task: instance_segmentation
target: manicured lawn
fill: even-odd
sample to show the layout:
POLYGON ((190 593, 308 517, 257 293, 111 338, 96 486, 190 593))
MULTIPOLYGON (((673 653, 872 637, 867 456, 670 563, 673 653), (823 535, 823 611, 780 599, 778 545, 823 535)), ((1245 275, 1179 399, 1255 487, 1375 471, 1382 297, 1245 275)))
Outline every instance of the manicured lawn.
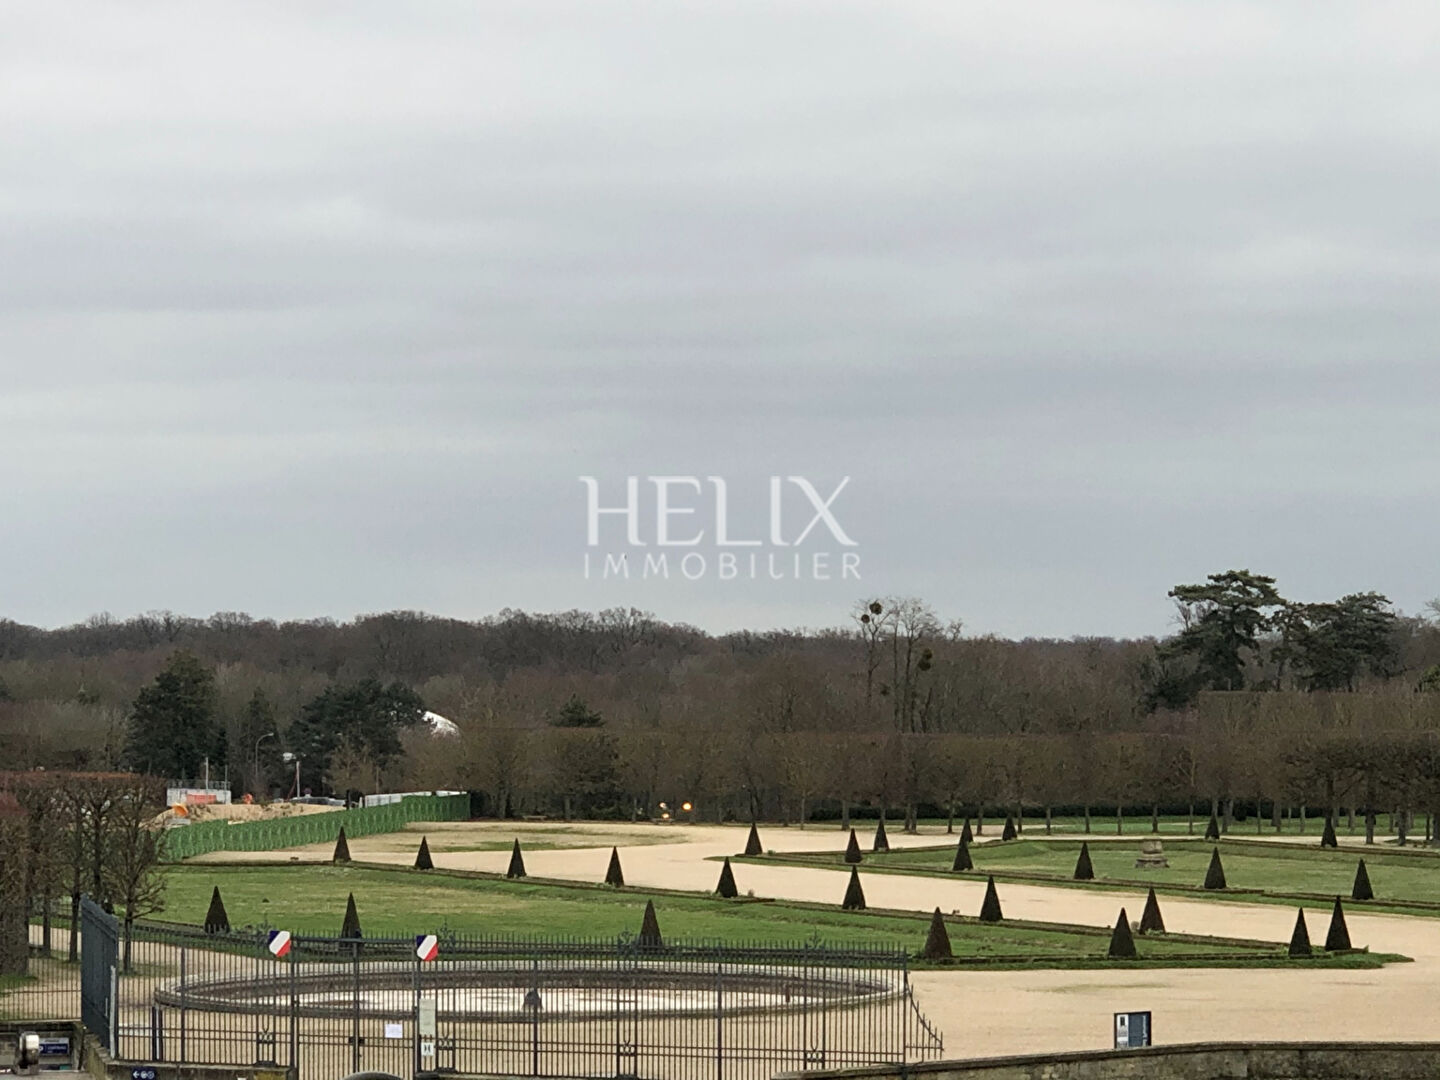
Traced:
MULTIPOLYGON (((638 930, 647 898, 654 897, 662 932, 670 939, 786 944, 817 940, 832 944, 898 948, 915 953, 925 939, 928 920, 920 914, 842 911, 837 907, 721 899, 700 895, 621 890, 351 866, 237 867, 193 865, 167 868, 166 921, 202 923, 213 886, 219 885, 233 927, 266 925, 304 933, 337 934, 348 895, 353 892, 365 936, 405 936, 444 929, 473 934, 608 937, 638 930)), ((1043 966, 1104 965, 1109 931, 1012 922, 988 924, 957 918, 947 920, 955 956, 975 961, 1037 963, 1043 966)), ((1168 936, 1138 940, 1141 958, 1161 963, 1284 963, 1283 954, 1274 944, 1168 936)), ((1374 965, 1379 957, 1340 957, 1324 962, 1374 965)))
MULTIPOLYGON (((1418 849, 1411 851, 1390 847, 1323 849, 1318 846, 1304 849, 1224 838, 1217 845, 1200 839, 1164 839, 1168 869, 1137 869, 1134 864, 1139 851, 1139 838, 1113 839, 1091 836, 1088 842, 1097 884, 1152 884, 1160 890, 1202 886, 1213 849, 1218 845, 1229 889, 1259 890, 1283 896, 1305 895, 1350 897, 1358 859, 1364 857, 1377 904, 1440 903, 1440 857, 1418 849)), ((1070 883, 1082 842, 1076 839, 1022 840, 980 844, 970 848, 976 874, 1021 880, 1030 875, 1045 875, 1070 883)), ((955 848, 947 844, 944 848, 899 849, 883 854, 865 853, 865 869, 949 875, 955 848)), ((844 866, 839 850, 822 855, 778 856, 787 861, 844 866)), ((1262 899, 1251 893, 1235 899, 1262 899)), ((1201 897, 1224 894, 1195 893, 1201 897)))
MULTIPOLYGON (((1158 819, 1162 835, 1203 837, 1209 818, 1208 802, 1198 807, 1193 823, 1187 816, 1163 815, 1158 819)), ((1323 828, 1323 817, 1313 812, 1306 819, 1303 829, 1298 818, 1283 818, 1279 834, 1299 840, 1310 838, 1318 840, 1323 828)), ((1124 815, 1122 835, 1151 834, 1151 820, 1148 812, 1124 815)), ((1116 836, 1116 818, 1112 813, 1092 815, 1090 837, 1116 836)), ((1052 832, 1084 834, 1083 817, 1055 815, 1052 819, 1052 832)), ((1364 818, 1357 816, 1353 830, 1348 827, 1348 818, 1342 814, 1335 825, 1338 836, 1364 836, 1364 818)), ((1232 825, 1229 835, 1239 837, 1256 835, 1256 820, 1253 815, 1232 825)), ((991 815, 985 818, 983 836, 1000 836, 1006 816, 1002 812, 998 817, 991 815)), ((1041 834, 1044 830, 1044 818, 1027 810, 1023 832, 1027 834, 1041 834)), ((854 819, 857 834, 864 837, 874 834, 876 819, 854 819)), ((1389 814, 1378 814, 1377 819, 1377 835, 1391 835, 1395 831, 1389 814)), ((921 818, 918 823, 928 830, 934 828, 944 829, 947 824, 946 818, 921 818)), ((1424 816, 1412 820, 1411 829, 1412 837, 1424 837, 1424 816)), ((1267 815, 1260 823, 1260 835, 1270 836, 1277 835, 1267 815)), ((839 831, 837 822, 811 822, 808 829, 829 828, 839 831)), ((887 817, 887 829, 898 831, 902 823, 894 817, 887 817)), ((957 837, 964 818, 962 814, 955 819, 954 826, 957 837)))

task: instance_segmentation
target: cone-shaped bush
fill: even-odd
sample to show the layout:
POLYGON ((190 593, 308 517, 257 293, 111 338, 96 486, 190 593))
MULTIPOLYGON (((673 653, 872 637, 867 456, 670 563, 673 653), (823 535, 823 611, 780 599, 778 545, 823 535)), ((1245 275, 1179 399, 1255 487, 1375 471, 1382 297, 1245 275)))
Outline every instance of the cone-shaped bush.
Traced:
POLYGON ((883 817, 879 819, 873 842, 872 849, 875 852, 887 852, 890 850, 883 817))
POLYGON ((932 960, 952 958, 953 954, 950 941, 941 910, 937 906, 933 913, 926 941, 920 953, 920 958, 932 960))
POLYGON ((1364 860, 1359 859, 1352 889, 1352 900, 1370 900, 1375 899, 1364 860))
POLYGON ((343 939, 358 939, 363 936, 353 893, 349 893, 347 900, 347 905, 339 937, 343 939))
POLYGON ((1165 928, 1154 887, 1152 885, 1148 892, 1147 898, 1140 922, 1139 929, 1142 934, 1155 933, 1165 933, 1165 928))
POLYGON ((1203 887, 1208 890, 1224 890, 1227 886, 1226 879, 1217 846, 1212 849, 1212 858, 1207 869, 1203 887))
POLYGON ((1339 847, 1332 821, 1327 815, 1320 843, 1322 847, 1335 848, 1339 847))
POLYGON ((641 928, 636 942, 643 947, 652 948, 663 948, 663 939, 659 928, 653 901, 648 901, 643 915, 641 928))
POLYGON ((1311 945, 1303 909, 1299 908, 1297 912, 1297 918, 1288 948, 1288 956, 1292 958, 1311 957, 1311 945))
POLYGON ((717 887, 717 894, 723 898, 734 898, 738 896, 738 890, 734 878, 729 858, 725 857, 717 887))
POLYGON ((756 824, 752 822, 752 825, 748 835, 745 848, 743 854, 748 857, 758 856, 763 854, 763 847, 760 840, 756 824))
POLYGON ((1122 907, 1112 934, 1106 956, 1111 959, 1126 959, 1137 958, 1137 952, 1126 910, 1122 907))
MULTIPOLYGON (((506 873, 508 879, 522 878, 527 875, 522 852, 517 837, 513 842, 512 851, 506 873)), ((618 851, 614 857, 613 866, 618 873, 618 851)), ((610 883, 608 875, 606 883, 610 883)), ((623 884, 623 879, 618 883, 623 884)))
POLYGON ((952 867, 952 872, 960 872, 974 870, 973 861, 970 854, 968 841, 962 836, 958 844, 952 867))
POLYGON ((1007 816, 1002 832, 1002 841, 1007 841, 1015 839, 1017 834, 1015 823, 1012 817, 1007 816))
POLYGON ((418 870, 433 870, 434 866, 428 844, 428 837, 422 835, 422 841, 417 853, 414 864, 414 868, 418 870))
POLYGON ((613 847, 605 878, 605 884, 619 887, 625 885, 617 848, 613 847))
POLYGON ((1073 875, 1074 880, 1088 881, 1094 879, 1093 867, 1088 849, 1088 842, 1083 842, 1078 856, 1073 875))
POLYGON ((351 856, 345 831, 342 825, 339 832, 332 857, 332 862, 336 863, 351 862, 351 856))
POLYGON ((846 910, 865 910, 866 903, 857 868, 852 867, 852 873, 842 903, 842 908, 846 910))
POLYGON ((1218 841, 1221 835, 1219 823, 1216 815, 1212 813, 1205 831, 1204 838, 1210 841, 1218 841))
POLYGON ((979 916, 980 921, 991 922, 1000 922, 1003 917, 993 875, 987 878, 987 887, 980 911, 979 916))
POLYGON ((212 896, 204 922, 204 932, 209 933, 228 933, 231 928, 227 913, 217 884, 213 889, 212 896))
POLYGON ((844 861, 848 864, 857 864, 861 862, 863 857, 854 828, 851 828, 849 838, 845 852, 844 861))
POLYGON ((961 835, 961 841, 968 846, 973 843, 974 838, 970 824, 970 820, 967 816, 963 825, 961 835))
POLYGON ((1340 897, 1336 896, 1334 903, 1331 919, 1325 943, 1325 950, 1331 952, 1347 950, 1352 948, 1351 942, 1340 897))

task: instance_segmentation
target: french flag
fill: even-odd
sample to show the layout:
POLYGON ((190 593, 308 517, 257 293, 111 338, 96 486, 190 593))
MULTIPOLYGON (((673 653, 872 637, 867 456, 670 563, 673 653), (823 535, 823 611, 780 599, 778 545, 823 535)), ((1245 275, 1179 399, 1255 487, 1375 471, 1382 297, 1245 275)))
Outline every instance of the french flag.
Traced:
POLYGON ((268 950, 278 958, 284 958, 291 950, 291 932, 284 930, 273 930, 269 932, 268 943, 268 950))
POLYGON ((421 961, 428 962, 434 960, 438 954, 438 937, 433 934, 428 935, 421 935, 416 937, 416 954, 421 961))

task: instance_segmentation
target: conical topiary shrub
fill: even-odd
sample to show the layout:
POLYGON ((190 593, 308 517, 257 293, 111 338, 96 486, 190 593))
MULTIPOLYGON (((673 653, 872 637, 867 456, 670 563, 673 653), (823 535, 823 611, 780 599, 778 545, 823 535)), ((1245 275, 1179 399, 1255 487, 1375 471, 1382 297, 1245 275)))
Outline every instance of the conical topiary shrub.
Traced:
POLYGON ((1219 823, 1216 815, 1212 813, 1205 831, 1204 838, 1210 841, 1218 841, 1221 835, 1219 823))
POLYGON ((852 867, 852 873, 842 903, 842 909, 849 910, 865 910, 866 903, 857 868, 852 867))
POLYGON ((343 825, 339 831, 331 861, 335 863, 351 862, 351 856, 345 831, 343 825))
POLYGON ((617 847, 613 847, 605 878, 605 884, 613 886, 620 887, 625 884, 617 847))
POLYGON ((1320 843, 1322 848, 1338 848, 1338 843, 1331 818, 1327 816, 1323 830, 1320 843))
POLYGON ((951 944, 940 908, 936 907, 933 913, 926 941, 920 953, 920 958, 931 960, 952 958, 953 954, 951 944))
POLYGON ((347 898, 347 904, 339 937, 348 940, 358 940, 363 936, 353 893, 350 893, 347 898))
POLYGON ((1074 880, 1088 881, 1094 879, 1094 872, 1088 848, 1088 842, 1083 842, 1078 856, 1073 875, 1074 880))
POLYGON ((856 834, 853 828, 850 831, 849 838, 845 852, 844 861, 848 864, 857 864, 861 862, 863 858, 856 834))
POLYGON ((414 864, 414 868, 418 870, 433 870, 434 866, 428 844, 428 837, 422 835, 422 841, 417 853, 414 864))
POLYGON ((1007 815, 1002 832, 1002 841, 1007 841, 1015 839, 1017 835, 1015 823, 1013 818, 1007 815))
POLYGON ((1003 917, 993 875, 988 877, 986 891, 979 914, 979 920, 986 922, 1000 922, 1003 917))
MULTIPOLYGON (((505 877, 513 879, 527 876, 522 852, 517 838, 513 840, 512 850, 505 877)), ((618 871, 618 852, 614 852, 614 868, 618 871)), ((611 883, 607 874, 607 883, 611 883)), ((618 884, 624 884, 622 879, 618 884)))
POLYGON ((1203 885, 1204 889, 1211 890, 1224 890, 1227 886, 1226 879, 1217 846, 1212 849, 1212 858, 1207 869, 1203 885))
POLYGON ((1352 946, 1340 897, 1336 896, 1325 944, 1326 951, 1331 952, 1350 950, 1352 946))
POLYGON ((961 835, 961 841, 968 846, 973 843, 974 838, 968 815, 963 825, 961 835))
POLYGON ((738 892, 729 858, 725 857, 717 887, 717 894, 723 898, 734 898, 738 896, 738 892))
POLYGON ((663 939, 659 928, 653 901, 648 901, 643 915, 641 928, 636 940, 639 945, 646 948, 663 948, 663 939))
POLYGON ((1304 914, 1303 908, 1298 908, 1297 913, 1297 918, 1288 948, 1288 956, 1292 958, 1311 957, 1311 946, 1304 914))
POLYGON ((756 824, 753 821, 749 832, 743 854, 748 857, 758 856, 763 854, 763 849, 756 824))
POLYGON ((217 884, 213 889, 211 899, 204 922, 204 931, 211 934, 218 933, 228 933, 231 928, 227 913, 217 884))
POLYGON ((1352 889, 1352 899, 1362 901, 1373 900, 1374 896, 1364 859, 1359 859, 1352 889))
POLYGON ((1111 937, 1107 952, 1107 959, 1132 959, 1138 956, 1126 910, 1122 907, 1111 937))
POLYGON ((969 842, 962 836, 958 844, 952 867, 952 872, 961 872, 973 870, 973 862, 969 848, 969 842))
POLYGON ((1144 934, 1165 932, 1163 919, 1154 887, 1149 889, 1139 926, 1140 933, 1144 934))
POLYGON ((887 852, 890 850, 883 816, 879 819, 873 841, 872 852, 887 852))

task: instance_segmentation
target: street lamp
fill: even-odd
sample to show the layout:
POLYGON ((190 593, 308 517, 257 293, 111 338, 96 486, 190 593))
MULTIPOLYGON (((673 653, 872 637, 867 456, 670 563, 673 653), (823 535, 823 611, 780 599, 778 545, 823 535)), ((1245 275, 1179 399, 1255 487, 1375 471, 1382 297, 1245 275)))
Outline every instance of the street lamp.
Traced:
POLYGON ((292 801, 300 796, 300 767, 301 759, 300 755, 290 752, 284 752, 282 755, 282 760, 288 763, 293 761, 295 769, 294 789, 292 797, 292 801))
POLYGON ((257 739, 255 744, 253 757, 254 761, 254 782, 257 789, 261 787, 261 779, 258 758, 259 747, 266 739, 275 737, 276 733, 272 731, 264 734, 257 739))

